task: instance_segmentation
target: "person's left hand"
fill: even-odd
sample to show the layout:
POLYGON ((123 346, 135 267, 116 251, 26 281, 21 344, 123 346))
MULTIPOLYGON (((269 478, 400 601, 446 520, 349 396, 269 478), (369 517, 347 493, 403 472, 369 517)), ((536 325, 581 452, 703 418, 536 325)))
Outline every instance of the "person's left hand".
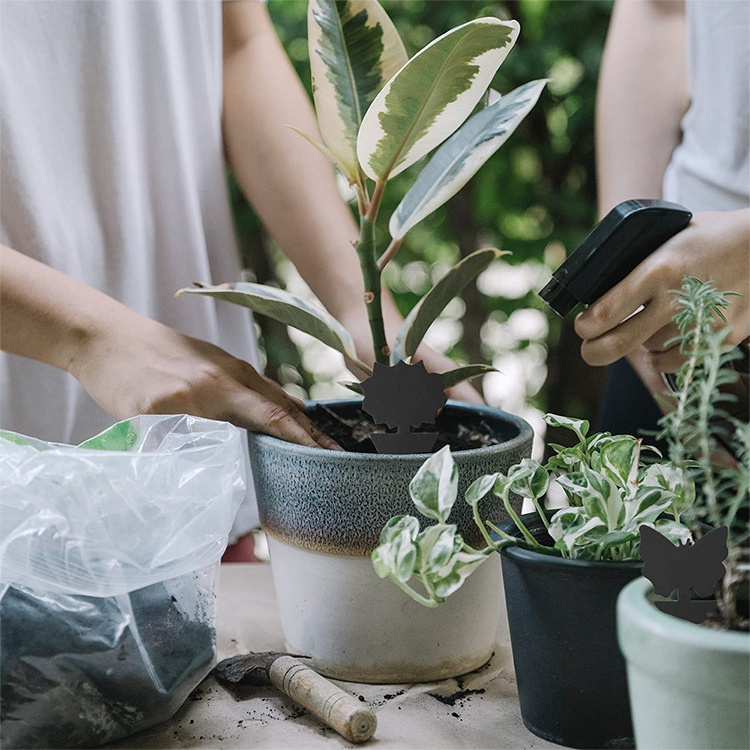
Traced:
POLYGON ((641 346, 647 351, 646 358, 655 372, 675 372, 684 360, 678 347, 667 343, 678 335, 678 330, 672 319, 676 311, 673 290, 680 290, 684 275, 694 276, 702 281, 712 280, 719 292, 736 291, 743 296, 729 296, 730 306, 723 311, 731 331, 725 341, 735 346, 750 335, 750 209, 727 212, 708 212, 696 214, 688 227, 665 243, 641 263, 623 280, 577 317, 574 328, 582 339, 581 356, 588 364, 596 366, 609 364, 624 356, 631 355, 641 346))

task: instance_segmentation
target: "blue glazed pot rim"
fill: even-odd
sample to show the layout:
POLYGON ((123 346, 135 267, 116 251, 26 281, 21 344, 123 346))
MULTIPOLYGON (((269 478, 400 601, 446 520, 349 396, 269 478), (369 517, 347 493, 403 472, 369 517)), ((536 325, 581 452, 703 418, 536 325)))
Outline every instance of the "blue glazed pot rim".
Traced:
MULTIPOLYGON (((398 454, 362 453, 346 451, 334 451, 323 448, 304 446, 292 443, 261 433, 253 432, 249 434, 251 440, 270 449, 280 450, 292 454, 319 454, 332 461, 342 461, 379 462, 400 460, 421 465, 432 453, 398 454)), ((533 431, 530 425, 522 418, 499 409, 485 405, 471 404, 452 400, 448 400, 445 408, 461 411, 478 413, 491 419, 499 419, 511 424, 518 429, 518 435, 504 442, 489 446, 454 452, 453 456, 457 463, 475 456, 490 454, 500 448, 505 451, 522 446, 533 439, 533 431)), ((307 409, 316 405, 355 405, 362 402, 361 398, 330 399, 305 402, 307 409)))

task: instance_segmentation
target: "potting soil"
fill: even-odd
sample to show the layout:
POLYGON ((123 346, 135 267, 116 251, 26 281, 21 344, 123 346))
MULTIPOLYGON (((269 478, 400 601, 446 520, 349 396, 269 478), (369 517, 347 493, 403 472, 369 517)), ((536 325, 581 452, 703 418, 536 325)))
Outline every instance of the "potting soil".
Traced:
POLYGON ((213 666, 215 654, 215 636, 212 617, 204 621, 188 617, 165 583, 156 583, 123 596, 99 597, 48 594, 10 587, 0 601, 0 649, 1 689, 0 727, 4 748, 56 748, 89 747, 110 742, 164 721, 174 713, 213 666))

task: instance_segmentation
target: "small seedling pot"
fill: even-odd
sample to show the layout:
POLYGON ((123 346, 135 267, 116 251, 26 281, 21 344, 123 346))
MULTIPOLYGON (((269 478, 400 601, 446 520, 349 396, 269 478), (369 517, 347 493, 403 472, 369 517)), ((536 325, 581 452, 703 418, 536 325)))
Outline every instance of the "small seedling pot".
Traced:
MULTIPOLYGON (((574 748, 633 748, 633 735, 628 697, 625 664, 618 647, 615 614, 617 597, 624 585, 641 575, 642 562, 594 562, 568 559, 512 547, 501 549, 503 581, 522 720, 531 732, 547 740, 574 748)), ((522 516, 522 520, 537 540, 550 539, 536 513, 522 516)), ((515 523, 508 521, 499 527, 507 533, 518 535, 515 523)))
MULTIPOLYGON (((268 537, 271 565, 287 650, 310 657, 312 666, 329 677, 373 683, 425 682, 467 673, 488 661, 495 647, 497 626, 502 609, 502 593, 499 581, 499 559, 494 555, 472 575, 458 592, 437 608, 426 608, 413 600, 390 581, 377 578, 369 554, 377 546, 383 526, 395 515, 416 514, 407 486, 429 454, 398 455, 331 451, 295 445, 264 435, 250 435, 250 452, 262 525, 268 537)), ((484 421, 505 438, 500 444, 453 453, 459 472, 459 499, 450 518, 471 545, 484 546, 469 505, 460 499, 472 481, 484 474, 505 470, 531 453, 532 429, 524 420, 495 409, 451 402, 444 408, 459 412, 468 420, 484 421)), ((348 416, 362 403, 353 399, 326 403, 326 407, 348 416)), ((487 514, 499 522, 508 517, 500 499, 488 501, 487 514)))
POLYGON ((659 610, 654 604, 653 586, 646 578, 640 578, 627 585, 620 594, 617 607, 618 637, 626 662, 636 741, 638 749, 696 748, 721 750, 750 747, 750 634, 716 629, 683 620, 659 610))

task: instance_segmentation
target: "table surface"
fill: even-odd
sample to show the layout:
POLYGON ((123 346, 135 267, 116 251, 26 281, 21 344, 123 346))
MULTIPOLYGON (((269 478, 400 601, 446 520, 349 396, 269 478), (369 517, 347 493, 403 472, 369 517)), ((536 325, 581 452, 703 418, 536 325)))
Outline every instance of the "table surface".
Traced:
MULTIPOLYGON (((376 747, 381 750, 494 749, 561 748, 530 733, 521 722, 504 612, 495 653, 487 665, 465 676, 433 683, 404 685, 372 685, 334 681, 376 710, 378 726, 374 739, 360 747, 376 747)), ((355 747, 271 686, 244 689, 241 698, 235 697, 209 675, 170 721, 106 747, 122 749, 193 748, 259 748, 263 749, 355 747)), ((284 647, 270 567, 267 563, 250 564, 227 564, 221 565, 217 641, 218 659, 253 651, 281 651, 284 647)))

